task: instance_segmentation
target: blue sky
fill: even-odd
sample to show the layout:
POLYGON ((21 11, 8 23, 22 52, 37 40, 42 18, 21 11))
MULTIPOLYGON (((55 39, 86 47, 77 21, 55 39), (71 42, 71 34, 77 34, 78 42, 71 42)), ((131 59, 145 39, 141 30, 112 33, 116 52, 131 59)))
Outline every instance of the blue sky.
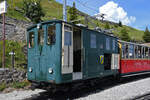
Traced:
MULTIPOLYGON (((148 26, 150 30, 150 0, 72 0, 67 0, 67 5, 72 6, 72 2, 74 1, 76 2, 76 6, 79 10, 89 14, 89 15, 93 15, 99 13, 99 8, 105 5, 109 2, 111 1, 111 2, 113 1, 114 4, 117 4, 118 9, 119 8, 121 7, 125 13, 126 13, 128 14, 124 17, 125 18, 123 19, 128 18, 130 22, 130 18, 131 16, 136 18, 136 21, 135 19, 133 23, 132 21, 129 23, 125 25, 128 25, 141 30, 145 30, 145 27, 148 26)), ((64 1, 62 0, 55 0, 61 3, 64 1)))

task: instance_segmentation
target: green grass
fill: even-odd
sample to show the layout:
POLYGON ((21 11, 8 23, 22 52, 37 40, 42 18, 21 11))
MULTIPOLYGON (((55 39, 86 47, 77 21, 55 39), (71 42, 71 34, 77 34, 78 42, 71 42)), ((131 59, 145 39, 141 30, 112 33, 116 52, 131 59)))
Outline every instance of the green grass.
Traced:
MULTIPOLYGON (((54 0, 41 0, 41 4, 44 12, 45 14, 45 16, 41 19, 44 21, 50 20, 56 18, 56 19, 60 19, 64 18, 62 16, 62 6, 63 8, 62 4, 59 3, 54 0)), ((129 36, 130 36, 132 40, 141 41, 143 41, 143 38, 142 37, 144 32, 133 28, 128 26, 123 25, 122 27, 118 26, 119 25, 114 25, 110 24, 110 27, 114 29, 114 31, 113 31, 116 36, 120 36, 121 34, 121 30, 124 28, 126 28, 127 32, 128 30, 129 36)), ((12 0, 8 0, 8 4, 11 6, 9 6, 7 16, 21 20, 23 20, 27 21, 27 20, 23 15, 22 13, 17 12, 14 8, 14 6, 18 8, 22 8, 23 6, 23 0, 13 0, 15 2, 14 4, 11 2, 12 0)), ((92 20, 92 22, 93 22, 99 25, 99 28, 100 26, 103 30, 106 23, 102 22, 100 22, 92 20)), ((90 24, 92 23, 89 23, 89 27, 92 28, 94 27, 90 24)), ((80 16, 77 18, 82 19, 83 19, 84 18, 80 16)), ((84 21, 82 20, 81 20, 81 24, 82 22, 84 25, 84 21)), ((68 13, 68 17, 69 19, 69 15, 68 13)), ((67 8, 69 8, 68 6, 67 8)))
POLYGON ((7 88, 6 84, 5 83, 1 83, 3 84, 0 84, 0 91, 2 91, 6 88, 7 88))
POLYGON ((26 81, 18 82, 14 82, 9 84, 3 83, 0 84, 0 91, 2 91, 9 87, 11 88, 18 89, 23 88, 30 85, 31 83, 29 81, 25 80, 26 81))
POLYGON ((13 82, 10 86, 10 87, 18 89, 21 88, 23 88, 30 85, 29 81, 24 81, 22 82, 13 82))

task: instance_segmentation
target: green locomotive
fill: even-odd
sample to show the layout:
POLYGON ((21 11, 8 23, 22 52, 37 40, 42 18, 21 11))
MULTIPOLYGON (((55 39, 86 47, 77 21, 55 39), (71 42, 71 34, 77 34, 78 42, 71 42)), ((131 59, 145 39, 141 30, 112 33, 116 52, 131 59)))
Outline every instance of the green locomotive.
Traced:
POLYGON ((65 84, 76 83, 76 85, 79 81, 80 83, 88 80, 97 79, 108 76, 114 76, 118 75, 119 63, 118 38, 115 37, 110 35, 106 34, 102 31, 91 30, 81 25, 77 25, 59 20, 50 20, 52 21, 43 22, 32 26, 27 29, 27 35, 28 57, 28 68, 27 75, 28 80, 32 82, 33 83, 39 84, 43 86, 60 86, 61 88, 62 84, 65 84))

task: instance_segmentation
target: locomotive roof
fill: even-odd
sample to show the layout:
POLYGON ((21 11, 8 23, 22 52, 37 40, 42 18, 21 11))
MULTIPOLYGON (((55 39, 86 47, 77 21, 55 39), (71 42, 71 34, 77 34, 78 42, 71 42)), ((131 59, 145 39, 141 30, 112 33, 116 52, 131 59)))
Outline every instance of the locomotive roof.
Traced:
POLYGON ((87 27, 80 26, 73 24, 73 23, 60 20, 58 20, 54 19, 56 20, 51 20, 43 22, 36 24, 34 24, 28 27, 27 30, 27 31, 33 28, 37 27, 38 24, 41 24, 42 25, 54 22, 58 23, 62 23, 63 22, 71 25, 76 27, 88 30, 93 31, 100 33, 104 33, 103 34, 114 38, 118 38, 118 37, 108 34, 106 33, 108 32, 100 32, 96 30, 92 29, 90 29, 87 27))

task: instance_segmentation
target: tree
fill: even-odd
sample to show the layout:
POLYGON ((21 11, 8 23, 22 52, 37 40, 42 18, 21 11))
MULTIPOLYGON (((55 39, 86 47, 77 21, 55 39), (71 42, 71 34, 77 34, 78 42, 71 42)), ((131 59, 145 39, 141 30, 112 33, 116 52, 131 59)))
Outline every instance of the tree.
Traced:
POLYGON ((150 30, 149 32, 148 27, 146 27, 143 37, 143 40, 146 42, 150 42, 150 30))
POLYGON ((104 27, 106 29, 110 29, 109 23, 107 22, 104 27))
POLYGON ((74 20, 77 20, 77 16, 78 18, 77 14, 77 10, 75 4, 75 2, 73 2, 73 7, 69 8, 69 11, 68 12, 70 15, 69 21, 75 21, 75 22, 72 23, 76 23, 76 21, 74 20))
POLYGON ((121 32, 121 37, 120 35, 121 40, 128 41, 130 41, 130 38, 126 29, 122 29, 121 32))
POLYGON ((42 8, 40 4, 41 0, 24 0, 23 3, 23 11, 25 16, 31 20, 31 21, 35 23, 39 23, 41 20, 42 22, 41 17, 43 17, 45 15, 43 11, 42 12, 42 8))
POLYGON ((119 26, 122 27, 122 23, 123 22, 119 21, 119 26))

